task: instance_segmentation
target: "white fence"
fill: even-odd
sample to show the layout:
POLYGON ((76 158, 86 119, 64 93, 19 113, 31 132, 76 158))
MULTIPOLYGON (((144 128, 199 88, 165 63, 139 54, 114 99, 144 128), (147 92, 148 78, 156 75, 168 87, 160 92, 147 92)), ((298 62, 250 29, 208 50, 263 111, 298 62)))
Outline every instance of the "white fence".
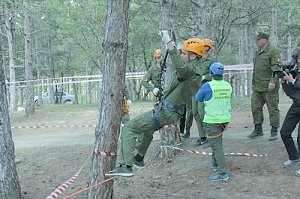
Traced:
MULTIPOLYGON (((54 86, 60 90, 63 90, 69 92, 73 92, 74 85, 76 85, 78 91, 78 95, 79 103, 84 102, 95 102, 99 101, 102 79, 102 75, 97 75, 93 76, 74 76, 49 79, 30 80, 34 83, 35 91, 39 90, 44 93, 50 86, 54 86)), ((253 66, 252 64, 242 64, 238 65, 226 65, 224 79, 230 82, 233 88, 233 94, 240 97, 249 96, 251 92, 251 86, 253 66)), ((133 72, 129 73, 126 73, 126 85, 130 85, 128 87, 130 92, 134 99, 138 98, 140 99, 151 98, 151 96, 143 96, 148 94, 144 89, 140 87, 140 83, 142 78, 147 72, 133 72)), ((12 84, 16 84, 17 89, 22 95, 23 91, 26 86, 26 81, 18 81, 14 82, 7 82, 7 88, 12 84)))

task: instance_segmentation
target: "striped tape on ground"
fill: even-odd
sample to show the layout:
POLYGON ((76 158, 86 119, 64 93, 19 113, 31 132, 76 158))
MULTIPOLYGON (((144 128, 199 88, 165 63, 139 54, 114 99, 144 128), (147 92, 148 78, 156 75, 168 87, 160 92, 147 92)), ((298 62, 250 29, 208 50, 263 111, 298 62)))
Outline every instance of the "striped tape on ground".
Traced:
POLYGON ((75 128, 90 127, 96 127, 96 125, 37 125, 33 126, 25 126, 11 127, 11 129, 31 129, 46 128, 75 128))
MULTIPOLYGON (((247 153, 233 152, 229 152, 231 153, 226 153, 223 155, 228 156, 239 156, 256 157, 265 157, 268 155, 266 154, 259 154, 247 153)), ((172 146, 161 146, 163 149, 163 147, 172 148, 176 150, 184 151, 195 154, 209 155, 213 155, 212 154, 211 152, 199 151, 195 150, 183 149, 178 147, 172 146)))
POLYGON ((76 179, 79 175, 80 173, 87 163, 92 156, 92 154, 90 155, 89 156, 85 162, 77 172, 72 177, 62 184, 51 193, 46 199, 57 199, 58 197, 59 196, 64 193, 64 192, 76 179))

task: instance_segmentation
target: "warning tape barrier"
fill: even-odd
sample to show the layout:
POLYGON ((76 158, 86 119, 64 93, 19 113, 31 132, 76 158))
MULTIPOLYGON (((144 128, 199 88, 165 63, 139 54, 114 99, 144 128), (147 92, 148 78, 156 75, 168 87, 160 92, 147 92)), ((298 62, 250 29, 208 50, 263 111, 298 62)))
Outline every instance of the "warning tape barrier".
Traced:
MULTIPOLYGON (((65 190, 73 183, 80 173, 81 171, 87 163, 92 156, 91 154, 86 161, 82 166, 76 173, 76 174, 69 179, 53 191, 46 199, 57 199, 58 197, 59 196, 64 193, 65 190)), ((95 148, 94 152, 97 156, 108 157, 115 156, 116 154, 116 153, 108 151, 106 152, 100 151, 96 149, 95 148)), ((101 183, 101 182, 97 184, 98 185, 102 184, 101 183)), ((97 186, 95 185, 94 185, 92 186, 97 186)))
POLYGON ((109 157, 117 155, 116 154, 116 153, 109 151, 106 152, 100 151, 96 149, 95 148, 94 153, 98 156, 109 157))
POLYGON ((99 182, 98 183, 86 188, 79 190, 79 191, 72 194, 63 198, 64 199, 70 199, 70 198, 86 191, 100 185, 112 180, 116 179, 117 177, 118 179, 118 176, 114 176, 114 177, 109 178, 99 182))
MULTIPOLYGON (((212 153, 211 152, 201 151, 194 150, 184 149, 178 147, 172 146, 161 146, 161 148, 172 148, 176 150, 189 152, 190 153, 197 154, 208 155, 212 155, 212 153)), ((226 156, 238 156, 255 157, 265 157, 268 155, 266 154, 260 154, 246 153, 234 152, 231 152, 223 154, 226 156)))
POLYGON ((23 126, 15 127, 11 127, 11 129, 31 129, 46 128, 75 128, 90 127, 96 127, 96 125, 36 125, 34 126, 23 126))
POLYGON ((58 197, 59 196, 64 193, 64 192, 76 179, 79 175, 80 173, 87 163, 92 156, 92 154, 90 155, 89 156, 85 162, 81 167, 76 173, 75 175, 74 175, 69 179, 53 191, 46 199, 57 199, 58 197))
MULTIPOLYGON (((89 157, 86 161, 74 176, 71 177, 71 178, 61 185, 50 194, 46 199, 57 199, 59 195, 61 195, 71 184, 78 176, 83 168, 87 163, 91 156, 89 156, 89 157)), ((212 153, 211 152, 201 151, 196 150, 184 149, 174 146, 159 146, 162 148, 172 148, 176 150, 190 152, 188 153, 197 154, 208 155, 212 155, 212 153)), ((259 155, 251 153, 229 152, 231 153, 225 153, 225 156, 238 156, 257 157, 265 157, 268 155, 266 154, 259 154, 259 155)), ((94 149, 94 153, 98 156, 107 157, 115 156, 117 154, 115 153, 110 151, 104 152, 97 149, 94 149)), ((82 192, 104 183, 110 180, 114 179, 115 178, 111 178, 100 182, 90 187, 81 190, 65 198, 69 198, 82 192)))

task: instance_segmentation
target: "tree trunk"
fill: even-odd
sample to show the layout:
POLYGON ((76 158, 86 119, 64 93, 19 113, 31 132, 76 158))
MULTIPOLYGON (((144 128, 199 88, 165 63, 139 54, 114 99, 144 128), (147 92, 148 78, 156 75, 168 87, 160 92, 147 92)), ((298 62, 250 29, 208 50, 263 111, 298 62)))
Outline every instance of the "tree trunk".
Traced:
MULTIPOLYGON (((118 140, 120 131, 121 117, 121 105, 123 98, 123 94, 125 87, 125 75, 128 47, 128 24, 129 0, 119 0, 115 1, 107 0, 108 7, 107 12, 106 32, 105 39, 103 44, 105 61, 103 73, 103 82, 101 92, 101 103, 100 112, 97 125, 95 132, 96 139, 95 142, 95 150, 108 152, 107 151, 117 152, 118 140)), ((104 174, 115 167, 116 158, 115 156, 109 157, 98 156, 94 153, 93 157, 91 175, 89 183, 89 186, 93 185, 100 181, 104 180, 104 174)), ((111 181, 101 186, 91 190, 88 193, 88 198, 93 199, 97 198, 102 199, 106 199, 113 198, 113 182, 111 181)))
POLYGON ((25 44, 25 65, 26 85, 26 95, 25 110, 26 116, 29 116, 33 114, 35 110, 34 101, 34 86, 33 82, 32 65, 32 57, 31 42, 30 17, 29 4, 29 0, 23 0, 24 10, 24 24, 25 44))
MULTIPOLYGON (((161 150, 161 157, 167 161, 168 161, 175 156, 175 150, 172 148, 166 148, 166 146, 172 146, 176 145, 175 134, 177 132, 179 132, 179 126, 175 124, 170 124, 172 125, 167 125, 160 129, 160 142, 162 147, 161 150)), ((171 35, 174 34, 174 30, 173 21, 175 19, 174 14, 175 4, 175 0, 162 0, 161 7, 161 29, 168 30, 170 30, 169 34, 171 35)), ((172 60, 168 59, 166 72, 163 74, 162 78, 164 78, 164 85, 162 85, 163 89, 168 88, 168 86, 171 82, 173 71, 174 73, 174 69, 172 66, 171 61, 172 60)), ((165 53, 166 52, 166 45, 162 43, 162 48, 165 53)), ((164 58, 164 53, 163 52, 163 56, 164 58)))
MULTIPOLYGON (((52 49, 52 40, 49 36, 48 39, 48 62, 49 66, 48 71, 49 69, 49 74, 50 82, 48 83, 54 83, 55 74, 54 63, 54 59, 52 49)), ((50 99, 49 98, 50 102, 49 103, 53 104, 55 103, 54 94, 54 87, 53 85, 49 85, 48 88, 49 95, 50 99)), ((57 91, 57 85, 55 85, 56 89, 57 91)))
POLYGON ((173 160, 175 156, 175 150, 172 148, 170 147, 176 146, 181 144, 180 134, 179 130, 180 122, 178 121, 177 123, 169 125, 165 125, 164 127, 159 130, 160 136, 160 146, 161 144, 160 157, 162 158, 167 162, 169 162, 173 160))
MULTIPOLYGON (((41 78, 40 62, 39 51, 39 40, 37 34, 37 32, 35 36, 34 34, 35 48, 35 54, 36 64, 37 76, 37 80, 40 80, 41 78)), ((37 90, 38 100, 38 104, 43 104, 42 98, 42 94, 43 90, 41 86, 38 86, 37 90)))
POLYGON ((15 160, 14 144, 12 138, 10 120, 8 109, 8 105, 6 93, 6 89, 3 64, 1 44, 0 47, 0 199, 21 199, 21 189, 19 183, 16 167, 15 160))
POLYGON ((270 41, 271 39, 271 44, 275 46, 276 48, 278 44, 277 37, 277 8, 272 8, 272 12, 271 10, 272 15, 271 28, 271 36, 270 41))
POLYGON ((16 53, 15 30, 15 22, 14 5, 14 1, 9 2, 5 7, 5 21, 7 36, 9 52, 9 61, 10 81, 10 88, 9 86, 10 94, 10 110, 13 111, 17 111, 18 101, 17 102, 16 83, 15 85, 16 80, 15 63, 16 57, 16 53))
MULTIPOLYGON (((287 32, 288 36, 287 51, 287 60, 291 59, 292 53, 292 41, 291 32, 291 28, 288 28, 287 32)), ((291 27, 292 22, 292 18, 291 7, 289 7, 288 12, 288 27, 291 27)))

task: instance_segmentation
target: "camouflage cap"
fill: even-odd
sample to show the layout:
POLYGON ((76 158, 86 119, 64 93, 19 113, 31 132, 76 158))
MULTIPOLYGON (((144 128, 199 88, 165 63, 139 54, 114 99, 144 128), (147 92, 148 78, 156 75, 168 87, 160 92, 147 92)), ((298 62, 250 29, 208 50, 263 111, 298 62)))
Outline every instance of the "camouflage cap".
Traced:
POLYGON ((267 39, 268 40, 270 35, 262 32, 259 32, 256 38, 256 40, 265 39, 267 39))

